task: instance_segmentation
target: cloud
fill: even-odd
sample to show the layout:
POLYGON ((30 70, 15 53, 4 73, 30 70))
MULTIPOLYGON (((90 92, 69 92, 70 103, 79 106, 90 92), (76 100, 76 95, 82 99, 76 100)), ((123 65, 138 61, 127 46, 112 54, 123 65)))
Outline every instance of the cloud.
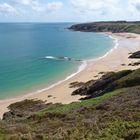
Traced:
POLYGON ((36 11, 39 12, 51 12, 59 9, 63 6, 62 2, 52 2, 45 4, 41 4, 35 1, 31 4, 31 8, 36 11))
POLYGON ((140 12, 140 0, 129 0, 128 6, 129 5, 128 7, 131 12, 137 12, 135 11, 140 12))
POLYGON ((10 21, 14 20, 21 21, 65 21, 84 21, 115 20, 139 20, 140 14, 140 0, 0 0, 0 17, 2 21, 5 20, 10 21))
POLYGON ((17 0, 16 1, 17 3, 25 5, 29 5, 34 1, 30 0, 19 0, 21 1, 17 0))
POLYGON ((32 17, 32 14, 37 15, 41 15, 39 14, 45 15, 49 13, 49 12, 53 12, 59 9, 63 6, 63 3, 58 1, 51 2, 45 3, 40 2, 37 0, 7 0, 7 3, 4 3, 0 4, 0 13, 3 14, 4 14, 4 13, 8 15, 8 14, 11 15, 11 14, 13 15, 19 13, 17 14, 21 16, 29 15, 27 16, 31 15, 32 17))
POLYGON ((98 14, 96 13, 103 15, 107 14, 108 13, 112 14, 116 13, 120 10, 119 3, 120 0, 71 0, 71 2, 73 6, 76 11, 81 13, 84 14, 90 13, 94 14, 98 14))
POLYGON ((18 15, 18 13, 16 9, 7 3, 2 3, 4 4, 0 4, 0 13, 5 16, 10 15, 8 14, 13 15, 18 15))

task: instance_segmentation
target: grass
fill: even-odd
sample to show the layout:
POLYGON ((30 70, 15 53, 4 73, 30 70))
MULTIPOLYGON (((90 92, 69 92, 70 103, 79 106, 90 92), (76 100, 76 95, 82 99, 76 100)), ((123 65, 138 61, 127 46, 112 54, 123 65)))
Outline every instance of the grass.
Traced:
POLYGON ((87 100, 79 102, 76 102, 69 104, 64 105, 59 107, 60 106, 53 108, 48 108, 47 110, 43 110, 43 111, 37 113, 37 115, 42 116, 47 112, 52 113, 65 113, 69 112, 73 110, 75 110, 82 107, 88 107, 94 105, 96 105, 115 96, 119 94, 122 94, 120 93, 125 91, 125 89, 121 89, 111 92, 99 97, 87 100))
POLYGON ((109 83, 109 85, 114 85, 116 89, 112 92, 108 92, 101 96, 79 102, 74 102, 70 104, 64 104, 66 105, 58 104, 46 104, 42 101, 26 100, 9 106, 10 111, 5 118, 5 119, 0 121, 0 140, 140 140, 140 78, 140 69, 134 71, 122 71, 114 75, 120 79, 109 83))
POLYGON ((56 107, 52 106, 49 108, 45 108, 45 110, 34 113, 29 117, 25 117, 14 120, 5 120, 5 123, 0 122, 0 140, 136 140, 140 139, 140 107, 139 109, 140 101, 139 99, 140 95, 140 86, 136 87, 130 88, 123 88, 106 94, 97 98, 87 100, 80 102, 63 105, 58 104, 56 107), (6 127, 5 125, 6 122, 6 127))
POLYGON ((103 128, 101 132, 99 132, 96 136, 95 134, 95 139, 100 140, 122 140, 120 139, 125 140, 138 140, 139 137, 140 139, 140 122, 126 121, 122 121, 118 120, 113 122, 108 123, 108 125, 104 128, 103 128))
POLYGON ((140 69, 137 70, 131 73, 124 77, 123 77, 120 79, 114 82, 115 83, 111 86, 115 87, 112 89, 116 89, 124 87, 130 87, 140 85, 140 69))

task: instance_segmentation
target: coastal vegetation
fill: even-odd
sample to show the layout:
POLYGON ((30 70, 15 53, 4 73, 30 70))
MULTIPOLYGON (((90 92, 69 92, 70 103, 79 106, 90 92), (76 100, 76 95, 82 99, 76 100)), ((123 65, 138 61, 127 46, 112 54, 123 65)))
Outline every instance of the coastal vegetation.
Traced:
POLYGON ((92 32, 106 32, 121 33, 123 32, 134 33, 140 34, 140 22, 136 21, 138 22, 134 22, 120 21, 115 21, 117 22, 111 21, 113 22, 109 21, 111 22, 100 22, 84 23, 80 24, 72 25, 69 29, 76 31, 92 32))
POLYGON ((107 73, 103 75, 100 79, 91 81, 86 83, 79 88, 79 92, 76 92, 76 94, 87 96, 88 99, 84 98, 81 102, 74 102, 70 104, 65 105, 61 104, 54 104, 50 103, 46 104, 45 102, 37 100, 26 100, 12 104, 8 107, 10 111, 4 114, 3 118, 0 122, 0 139, 3 140, 77 140, 109 140, 117 140, 121 139, 126 140, 136 140, 140 139, 140 75, 140 69, 132 71, 133 70, 125 70, 118 72, 107 73), (83 86, 88 88, 81 90, 83 86))

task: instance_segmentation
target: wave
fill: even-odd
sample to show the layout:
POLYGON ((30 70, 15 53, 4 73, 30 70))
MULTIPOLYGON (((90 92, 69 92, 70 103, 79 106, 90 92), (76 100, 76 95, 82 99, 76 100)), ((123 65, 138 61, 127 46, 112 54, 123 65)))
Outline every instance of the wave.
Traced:
POLYGON ((114 45, 115 43, 114 49, 117 49, 119 45, 118 39, 112 36, 113 35, 108 35, 110 38, 114 40, 114 45))
POLYGON ((79 59, 75 59, 73 58, 60 56, 60 57, 49 56, 45 56, 46 59, 55 60, 68 61, 83 61, 79 59))
POLYGON ((58 60, 58 58, 56 57, 51 56, 47 56, 44 58, 49 59, 58 60))

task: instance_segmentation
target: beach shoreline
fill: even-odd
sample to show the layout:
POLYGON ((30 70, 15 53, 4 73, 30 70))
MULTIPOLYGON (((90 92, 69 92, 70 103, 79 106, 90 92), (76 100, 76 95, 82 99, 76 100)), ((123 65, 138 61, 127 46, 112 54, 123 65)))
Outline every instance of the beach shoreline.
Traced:
POLYGON ((71 93, 76 89, 74 88, 69 88, 69 84, 76 81, 81 82, 85 82, 90 80, 99 78, 102 74, 98 74, 102 72, 117 71, 125 69, 136 69, 140 67, 140 66, 128 66, 128 64, 133 62, 137 62, 138 61, 134 59, 132 60, 128 59, 129 53, 132 53, 136 51, 140 50, 140 35, 131 33, 104 33, 106 34, 110 37, 115 40, 115 44, 113 48, 103 56, 99 58, 91 60, 86 61, 86 63, 84 69, 81 69, 69 77, 55 84, 54 85, 39 91, 34 94, 27 94, 27 95, 11 99, 1 100, 0 103, 1 108, 0 109, 0 117, 2 118, 3 113, 9 110, 6 107, 13 103, 21 101, 25 99, 36 99, 43 100, 47 101, 48 104, 50 102, 55 103, 61 103, 65 104, 77 101, 82 97, 78 95, 76 96, 71 96, 71 93), (126 64, 124 65, 121 64, 126 64))

